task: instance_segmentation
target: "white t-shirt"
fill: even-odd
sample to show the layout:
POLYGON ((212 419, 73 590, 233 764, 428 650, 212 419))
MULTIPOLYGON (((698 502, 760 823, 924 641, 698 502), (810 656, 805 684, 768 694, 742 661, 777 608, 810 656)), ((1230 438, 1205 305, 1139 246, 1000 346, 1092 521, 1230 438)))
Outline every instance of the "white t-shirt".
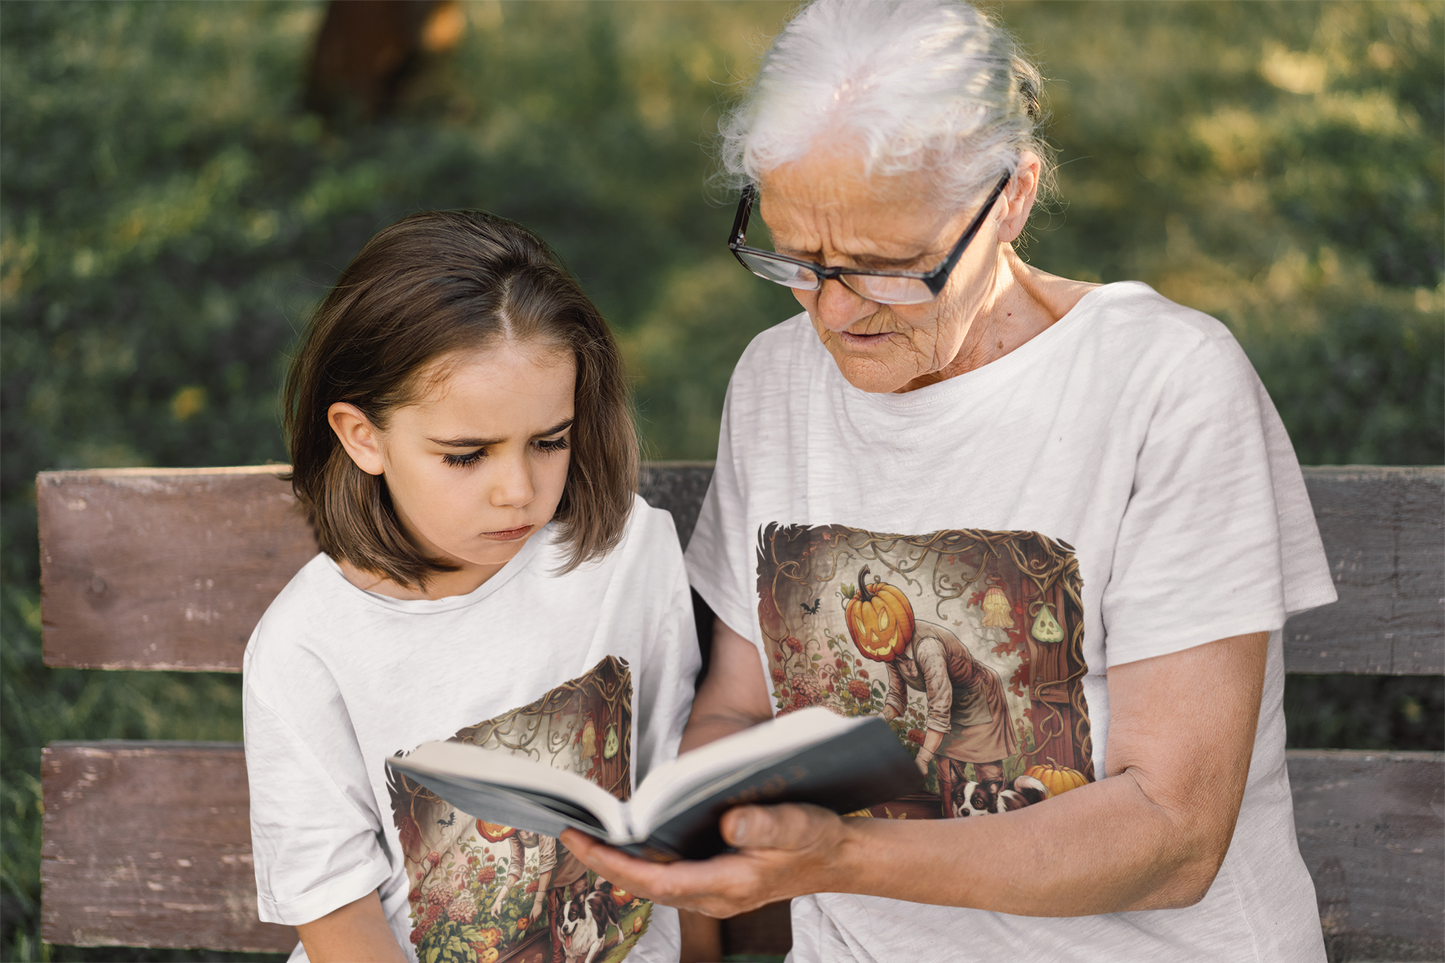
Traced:
POLYGON ((1281 629, 1288 614, 1330 602, 1335 596, 1296 458, 1273 406, 1236 341, 1215 319, 1172 303, 1139 282, 1095 288, 1058 322, 1004 358, 944 382, 903 394, 867 394, 848 385, 803 314, 765 332, 744 353, 729 385, 715 474, 687 553, 690 581, 725 623, 755 643, 779 712, 818 702, 850 715, 902 708, 893 725, 907 748, 939 739, 926 794, 872 810, 874 816, 929 818, 1007 811, 1003 792, 1031 784, 1026 774, 1058 792, 1106 772, 1109 667, 1249 632, 1272 630, 1260 720, 1246 790, 1232 846, 1206 899, 1192 908, 1045 920, 837 893, 794 900, 794 961, 1200 960, 1319 961, 1324 951, 1312 884, 1297 850, 1285 760, 1281 629))
MULTIPOLYGON (((604 558, 557 577, 565 553, 551 524, 535 535, 501 571, 468 595, 432 600, 395 600, 360 590, 322 553, 305 566, 274 601, 251 636, 244 660, 244 714, 255 866, 261 920, 287 924, 307 923, 376 889, 398 943, 414 958, 494 960, 523 949, 518 959, 561 957, 561 936, 551 932, 558 904, 594 885, 594 878, 556 841, 474 820, 384 766, 385 759, 431 740, 454 738, 504 748, 578 772, 618 794, 627 793, 652 767, 673 758, 691 702, 699 655, 680 548, 670 516, 638 498, 621 544, 604 558), (546 912, 528 924, 535 899, 546 912)), ((676 911, 617 893, 620 922, 613 943, 634 942, 628 960, 676 961, 680 939, 676 911)), ((306 959, 299 944, 291 960, 306 959)))

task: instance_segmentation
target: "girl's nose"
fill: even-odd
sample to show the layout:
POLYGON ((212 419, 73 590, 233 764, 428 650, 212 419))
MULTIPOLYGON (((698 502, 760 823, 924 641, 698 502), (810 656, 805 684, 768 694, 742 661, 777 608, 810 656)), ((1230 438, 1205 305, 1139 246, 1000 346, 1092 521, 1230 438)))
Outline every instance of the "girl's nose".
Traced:
POLYGON ((493 476, 489 502, 495 507, 524 507, 532 501, 535 495, 531 466, 525 456, 502 460, 493 476))
POLYGON ((831 330, 843 331, 857 322, 872 315, 877 309, 878 305, 858 294, 838 280, 825 280, 820 291, 808 293, 814 301, 813 307, 818 321, 831 330))

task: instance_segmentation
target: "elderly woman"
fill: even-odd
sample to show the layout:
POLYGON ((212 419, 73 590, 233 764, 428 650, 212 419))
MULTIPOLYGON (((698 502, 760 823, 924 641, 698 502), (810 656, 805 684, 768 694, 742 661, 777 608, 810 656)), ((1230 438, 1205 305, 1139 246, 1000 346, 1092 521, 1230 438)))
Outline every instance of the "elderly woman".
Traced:
POLYGON ((930 771, 929 792, 849 819, 810 806, 738 807, 722 820, 735 852, 703 862, 648 865, 572 833, 566 842, 582 860, 621 887, 703 914, 723 917, 792 897, 794 960, 1323 960, 1324 950, 1311 881, 1296 848, 1284 751, 1282 629, 1287 615, 1335 597, 1297 464, 1281 421, 1238 345, 1222 325, 1135 282, 1093 285, 1050 275, 1023 262, 1013 248, 1052 169, 1038 133, 1040 79, 1004 32, 974 8, 957 2, 861 3, 820 0, 802 11, 776 40, 748 97, 725 123, 725 164, 746 183, 729 247, 754 275, 791 287, 805 312, 759 335, 738 363, 726 401, 715 475, 687 554, 692 584, 717 614, 711 669, 699 692, 683 747, 696 746, 803 704, 886 716, 930 771), (948 751, 963 726, 938 734, 919 688, 901 694, 877 661, 917 646, 924 619, 947 630, 1006 685, 1012 754, 999 762, 948 751), (943 820, 937 756, 948 756, 969 791, 943 820), (746 232, 755 196, 773 249, 749 246, 746 232), (863 561, 875 575, 851 584, 863 561))

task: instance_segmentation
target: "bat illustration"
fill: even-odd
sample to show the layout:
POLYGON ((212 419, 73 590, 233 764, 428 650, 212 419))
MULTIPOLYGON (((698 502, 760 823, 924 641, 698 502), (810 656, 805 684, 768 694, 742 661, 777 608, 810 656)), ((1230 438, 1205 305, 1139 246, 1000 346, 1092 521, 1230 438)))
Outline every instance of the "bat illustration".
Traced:
POLYGON ((810 606, 808 603, 800 603, 801 608, 807 613, 811 615, 815 615, 818 613, 821 603, 821 598, 817 598, 810 606))
POLYGON ((438 825, 444 827, 451 827, 454 825, 456 817, 456 812, 454 809, 445 820, 437 820, 438 825))

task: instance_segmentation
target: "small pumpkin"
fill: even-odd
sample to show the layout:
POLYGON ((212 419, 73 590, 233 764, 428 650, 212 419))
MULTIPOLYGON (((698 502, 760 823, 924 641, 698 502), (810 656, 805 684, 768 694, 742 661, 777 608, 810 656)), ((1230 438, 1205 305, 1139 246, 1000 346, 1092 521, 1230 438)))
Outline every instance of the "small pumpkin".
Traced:
POLYGON ((631 901, 633 897, 631 893, 622 889, 614 888, 611 892, 612 897, 617 906, 622 906, 631 901))
POLYGON ((486 822, 479 819, 475 821, 478 831, 488 842, 500 842, 506 840, 516 832, 514 828, 495 823, 486 822))
POLYGON ((488 947, 481 952, 478 956, 479 963, 495 963, 499 958, 500 954, 498 949, 494 947, 488 947))
POLYGON ((632 932, 635 934, 641 933, 643 928, 643 921, 640 916, 633 919, 632 932))
POLYGON ((1079 771, 1057 764, 1052 757, 1045 757, 1048 765, 1034 765, 1027 770, 1027 775, 1039 780, 1049 791, 1052 797, 1086 784, 1088 780, 1079 771))
POLYGON ((912 639, 915 621, 911 605, 902 591, 893 585, 876 580, 870 586, 866 581, 870 569, 866 566, 860 571, 857 589, 845 605, 846 622, 853 641, 864 656, 875 661, 892 662, 912 639))

